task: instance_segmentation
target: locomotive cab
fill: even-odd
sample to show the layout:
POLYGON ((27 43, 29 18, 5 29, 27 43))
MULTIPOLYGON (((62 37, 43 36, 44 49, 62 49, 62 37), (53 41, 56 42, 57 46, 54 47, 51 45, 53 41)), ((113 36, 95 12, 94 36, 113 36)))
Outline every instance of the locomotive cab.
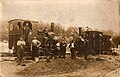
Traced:
POLYGON ((98 54, 102 53, 102 42, 101 44, 103 34, 101 33, 103 32, 97 31, 85 31, 84 34, 85 34, 84 39, 87 39, 89 41, 90 47, 93 51, 95 51, 96 54, 98 54))
POLYGON ((12 49, 14 52, 15 54, 17 50, 17 42, 21 36, 23 36, 26 44, 25 49, 26 52, 30 51, 31 48, 30 47, 31 41, 33 36, 37 35, 37 31, 38 27, 37 28, 38 24, 37 26, 38 22, 33 21, 29 21, 20 19, 13 19, 15 20, 11 20, 7 23, 9 23, 9 49, 12 49))
POLYGON ((112 50, 111 45, 111 40, 110 42, 111 36, 107 35, 103 35, 103 49, 104 53, 111 53, 112 50))

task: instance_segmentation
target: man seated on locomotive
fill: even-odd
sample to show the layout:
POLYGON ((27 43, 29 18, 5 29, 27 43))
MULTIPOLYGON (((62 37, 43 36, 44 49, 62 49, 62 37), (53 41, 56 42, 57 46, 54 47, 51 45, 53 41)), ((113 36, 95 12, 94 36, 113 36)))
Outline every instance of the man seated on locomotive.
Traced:
POLYGON ((34 37, 34 39, 32 41, 32 58, 35 62, 36 61, 39 59, 37 57, 39 56, 38 51, 39 47, 41 44, 41 42, 36 39, 38 38, 34 37))
POLYGON ((56 45, 58 41, 57 35, 56 37, 55 34, 53 32, 50 34, 49 41, 51 54, 52 57, 56 57, 57 53, 57 45, 56 45))
POLYGON ((52 37, 54 45, 56 45, 58 42, 58 37, 54 34, 52 34, 52 37))
POLYGON ((48 36, 48 31, 47 27, 44 27, 43 32, 43 33, 47 38, 48 36))
POLYGON ((24 65, 23 62, 23 56, 24 50, 25 42, 23 38, 24 37, 20 37, 20 40, 17 41, 17 65, 24 65))
POLYGON ((43 31, 44 33, 48 31, 47 27, 44 27, 43 31))
POLYGON ((73 39, 70 43, 69 47, 70 49, 71 55, 71 59, 76 59, 76 54, 75 47, 75 43, 73 39))
POLYGON ((65 60, 66 50, 67 43, 65 37, 63 37, 61 42, 60 43, 60 53, 59 57, 60 59, 62 55, 65 60))

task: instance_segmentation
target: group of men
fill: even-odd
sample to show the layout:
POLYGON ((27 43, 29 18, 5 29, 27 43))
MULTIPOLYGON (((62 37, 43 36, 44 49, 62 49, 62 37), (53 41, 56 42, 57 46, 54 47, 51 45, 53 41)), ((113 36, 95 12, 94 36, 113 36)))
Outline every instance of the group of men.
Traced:
MULTIPOLYGON (((76 59, 76 51, 82 50, 81 51, 81 52, 85 51, 82 49, 84 48, 83 45, 86 46, 87 50, 88 45, 87 41, 85 42, 80 38, 77 39, 79 40, 72 40, 69 45, 70 50, 71 54, 71 59, 76 59), (86 44, 81 44, 84 43, 86 44)), ((21 36, 19 41, 18 39, 17 46, 17 62, 18 64, 16 65, 24 65, 23 62, 23 55, 25 44, 24 38, 22 37, 21 36)), ((41 43, 40 40, 39 42, 35 36, 32 41, 32 46, 31 44, 32 48, 31 46, 32 50, 32 60, 37 61, 38 61, 38 56, 39 56, 38 52, 40 45, 41 47, 41 43)), ((59 58, 64 58, 65 60, 66 56, 66 48, 68 44, 67 44, 65 36, 64 38, 63 36, 62 40, 59 45, 59 58)), ((52 46, 53 48, 52 50, 51 48, 52 54, 53 57, 57 51, 58 53, 58 51, 54 49, 57 47, 56 42, 54 47, 54 45, 52 46)), ((48 53, 47 57, 48 56, 50 55, 49 52, 50 51, 46 45, 46 50, 44 51, 48 53)), ((84 53, 85 59, 87 59, 87 56, 88 54, 84 52, 83 55, 84 53)))
MULTIPOLYGON (((24 66, 26 64, 23 64, 23 55, 25 47, 26 43, 25 45, 24 37, 20 37, 20 40, 17 41, 17 65, 21 65, 24 66)), ((35 61, 39 55, 38 56, 38 51, 39 47, 41 44, 41 42, 36 39, 38 38, 34 37, 34 39, 32 41, 32 60, 34 60, 35 61)))

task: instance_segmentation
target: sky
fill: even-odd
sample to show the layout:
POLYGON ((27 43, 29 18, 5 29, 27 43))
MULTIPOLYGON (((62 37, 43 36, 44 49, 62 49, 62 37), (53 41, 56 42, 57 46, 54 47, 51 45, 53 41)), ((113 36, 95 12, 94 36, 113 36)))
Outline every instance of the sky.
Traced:
POLYGON ((84 27, 88 26, 91 27, 93 29, 108 30, 110 29, 116 32, 119 32, 119 15, 118 0, 1 0, 0 7, 0 19, 1 22, 5 20, 20 19, 24 19, 36 21, 40 22, 41 21, 50 23, 52 22, 56 23, 60 23, 62 25, 66 28, 67 28, 70 26, 81 27, 79 26, 84 27))

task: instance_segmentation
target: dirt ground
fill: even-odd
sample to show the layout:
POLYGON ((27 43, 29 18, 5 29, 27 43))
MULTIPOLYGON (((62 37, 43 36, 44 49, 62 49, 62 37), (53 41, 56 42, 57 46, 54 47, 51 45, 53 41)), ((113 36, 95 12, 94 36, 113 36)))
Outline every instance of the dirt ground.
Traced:
POLYGON ((24 68, 30 65, 33 63, 32 61, 27 61, 25 63, 27 66, 23 67, 22 66, 17 66, 17 63, 14 60, 11 60, 12 59, 7 57, 7 59, 6 58, 4 58, 4 61, 0 61, 0 77, 21 77, 21 76, 17 75, 17 72, 24 69, 24 68), (10 60, 9 59, 10 59, 10 60), (11 60, 11 61, 10 60, 11 60))
POLYGON ((0 66, 1 70, 0 70, 1 72, 0 73, 1 77, 101 77, 108 73, 109 72, 113 70, 115 70, 119 68, 120 68, 120 56, 103 55, 98 55, 100 56, 89 56, 90 59, 87 61, 84 60, 83 57, 77 57, 77 59, 75 60, 71 60, 69 57, 65 59, 52 59, 51 62, 47 63, 44 59, 41 59, 37 62, 36 63, 30 60, 25 60, 24 63, 28 66, 16 66, 16 62, 13 60, 9 60, 9 61, 7 60, 12 58, 4 59, 4 57, 1 57, 2 60, 0 62, 0 66))

